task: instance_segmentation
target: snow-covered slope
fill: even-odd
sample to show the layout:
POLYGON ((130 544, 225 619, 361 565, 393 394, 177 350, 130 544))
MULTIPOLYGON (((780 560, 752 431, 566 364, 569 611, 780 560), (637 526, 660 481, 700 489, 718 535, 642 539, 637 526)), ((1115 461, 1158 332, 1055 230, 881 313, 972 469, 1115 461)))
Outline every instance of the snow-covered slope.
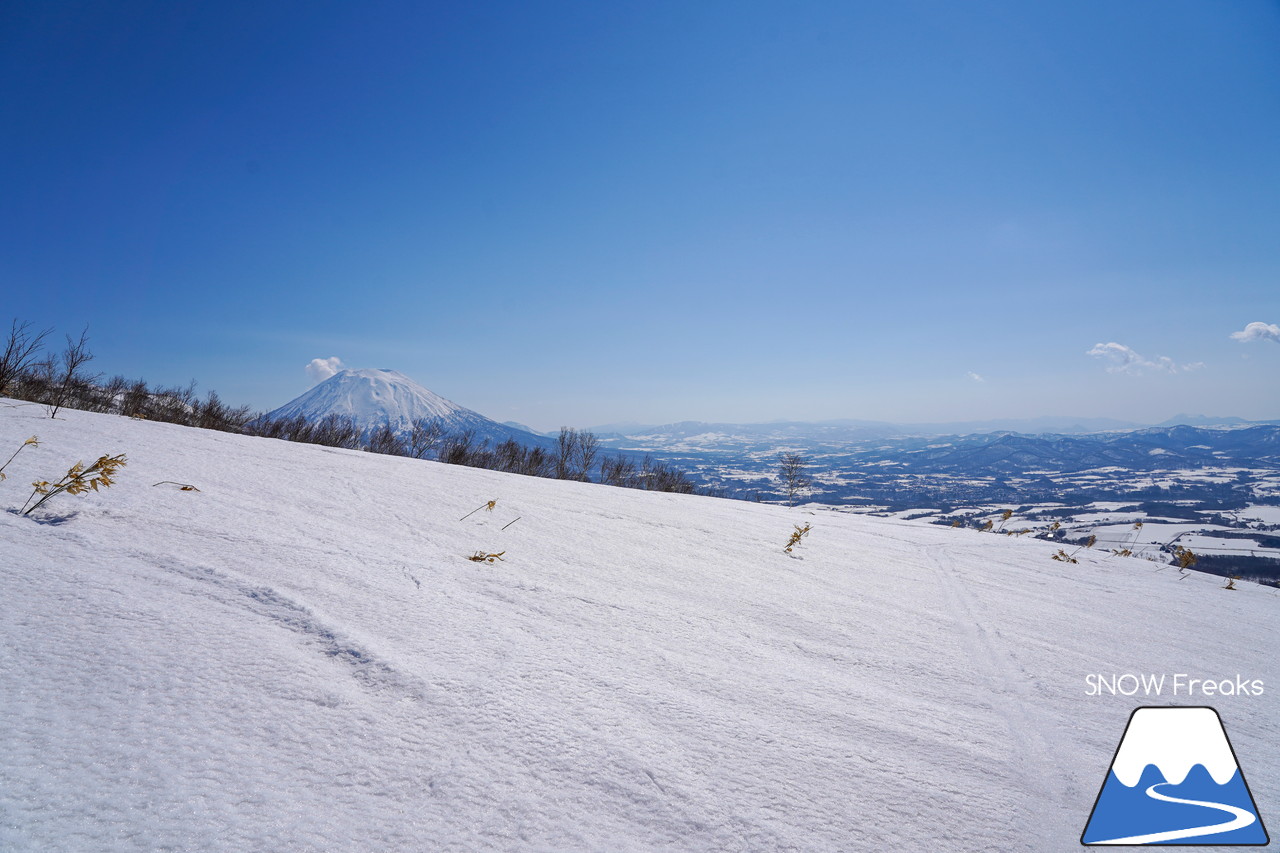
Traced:
POLYGON ((397 431, 407 431, 416 418, 436 419, 449 433, 474 430, 477 441, 487 439, 494 444, 513 438, 528 446, 549 444, 545 437, 499 423, 438 395, 398 371, 383 369, 343 369, 293 400, 267 414, 267 418, 290 418, 299 416, 314 421, 331 414, 352 417, 363 430, 371 430, 386 423, 397 431))
POLYGON ((1249 583, 1227 592, 1219 579, 1086 552, 1077 566, 1051 561, 1048 544, 900 521, 538 479, 77 412, 51 422, 30 406, 0 410, 0 460, 33 432, 42 444, 17 456, 0 488, 0 507, 20 506, 33 479, 50 479, 76 460, 124 451, 130 462, 108 491, 53 500, 39 519, 0 511, 0 849, 19 851, 489 851, 1065 851, 1074 849, 1132 708, 1144 704, 1213 704, 1221 715, 1265 820, 1280 810, 1280 733, 1275 646, 1280 596, 1249 583), (1262 678, 1263 696, 1153 698, 1086 695, 1086 674, 1187 672, 1198 678, 1262 678), (781 551, 794 523, 814 525, 792 557, 781 551), (476 551, 505 553, 493 564, 467 561, 476 551))

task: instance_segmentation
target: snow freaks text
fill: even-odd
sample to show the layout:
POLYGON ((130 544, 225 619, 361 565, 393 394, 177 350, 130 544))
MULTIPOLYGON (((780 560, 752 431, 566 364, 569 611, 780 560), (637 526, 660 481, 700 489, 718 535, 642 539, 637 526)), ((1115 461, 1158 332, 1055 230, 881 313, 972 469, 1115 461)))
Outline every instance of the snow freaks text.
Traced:
POLYGON ((1131 696, 1137 695, 1183 697, 1249 696, 1253 697, 1262 696, 1264 692, 1263 679, 1250 679, 1238 674, 1234 678, 1214 679, 1193 677, 1185 673, 1163 674, 1150 673, 1136 674, 1132 673, 1114 674, 1091 673, 1085 676, 1086 696, 1116 695, 1131 696))

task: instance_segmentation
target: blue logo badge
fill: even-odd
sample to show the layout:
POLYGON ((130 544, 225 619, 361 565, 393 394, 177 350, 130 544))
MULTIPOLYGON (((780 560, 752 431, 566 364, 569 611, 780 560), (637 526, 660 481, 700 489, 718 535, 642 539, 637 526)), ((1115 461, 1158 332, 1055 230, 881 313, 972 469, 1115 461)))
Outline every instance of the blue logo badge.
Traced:
POLYGON ((1267 845, 1269 838, 1217 712, 1210 707, 1142 707, 1133 711, 1080 841, 1085 845, 1267 845))

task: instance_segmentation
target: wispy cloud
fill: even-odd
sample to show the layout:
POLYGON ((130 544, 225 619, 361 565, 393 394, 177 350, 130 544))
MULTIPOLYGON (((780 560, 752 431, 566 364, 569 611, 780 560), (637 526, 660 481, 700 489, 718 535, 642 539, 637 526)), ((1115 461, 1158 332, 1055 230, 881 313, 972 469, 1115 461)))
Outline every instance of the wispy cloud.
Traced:
POLYGON ((972 371, 967 372, 967 377, 973 381, 981 383, 986 382, 986 378, 972 371))
POLYGON ((1248 342, 1262 340, 1269 340, 1280 343, 1280 326, 1261 322, 1249 322, 1242 331, 1230 333, 1230 338, 1243 342, 1248 342))
POLYGON ((313 385, 321 382, 331 377, 344 368, 343 364, 337 356, 326 358, 316 358, 307 364, 305 370, 313 385))
POLYGON ((1107 362, 1106 371, 1114 373, 1140 374, 1147 371, 1165 372, 1171 374, 1196 370, 1205 365, 1201 362, 1179 365, 1166 356, 1157 356, 1153 358, 1147 358, 1126 345, 1114 342, 1097 344, 1086 353, 1091 356, 1102 359, 1107 362))

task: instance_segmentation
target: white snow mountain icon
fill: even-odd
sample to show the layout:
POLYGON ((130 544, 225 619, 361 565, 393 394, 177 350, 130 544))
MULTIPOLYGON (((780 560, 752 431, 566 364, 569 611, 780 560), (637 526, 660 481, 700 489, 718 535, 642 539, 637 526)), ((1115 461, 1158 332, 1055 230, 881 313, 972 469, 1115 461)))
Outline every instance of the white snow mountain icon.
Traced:
POLYGON ((1217 712, 1210 707, 1141 707, 1132 714, 1080 841, 1085 845, 1266 845, 1270 841, 1217 712))

